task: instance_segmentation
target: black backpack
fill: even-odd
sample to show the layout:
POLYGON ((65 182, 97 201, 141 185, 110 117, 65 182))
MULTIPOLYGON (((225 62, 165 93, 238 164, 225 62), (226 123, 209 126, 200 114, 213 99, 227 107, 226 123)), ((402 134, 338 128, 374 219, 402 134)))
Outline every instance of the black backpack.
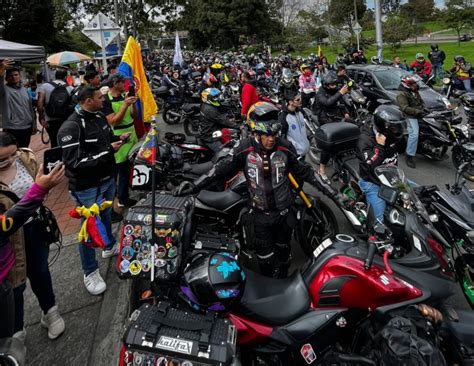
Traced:
POLYGON ((67 89, 68 85, 66 84, 61 85, 53 82, 49 83, 54 86, 54 90, 52 91, 48 102, 45 109, 48 117, 52 118, 65 119, 71 114, 73 110, 72 105, 72 99, 70 94, 67 89))

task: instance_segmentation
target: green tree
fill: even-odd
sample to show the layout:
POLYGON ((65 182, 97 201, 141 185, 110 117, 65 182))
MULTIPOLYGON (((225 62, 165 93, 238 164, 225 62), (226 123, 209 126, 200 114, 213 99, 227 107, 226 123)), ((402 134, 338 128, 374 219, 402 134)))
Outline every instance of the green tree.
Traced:
POLYGON ((400 43, 405 40, 410 36, 411 32, 411 24, 403 18, 397 15, 391 15, 383 25, 384 41, 390 45, 393 51, 400 47, 400 43))
MULTIPOLYGON (((328 19, 331 25, 338 26, 347 26, 352 34, 352 28, 354 16, 354 2, 349 0, 330 0, 330 1, 327 13, 328 19)), ((357 12, 358 19, 362 19, 367 8, 364 0, 356 0, 356 4, 357 12)))
POLYGON ((444 12, 444 20, 447 26, 455 30, 458 36, 458 46, 460 46, 460 35, 463 30, 468 26, 473 24, 474 8, 470 6, 466 6, 466 2, 462 0, 451 0, 447 2, 445 11, 444 12))

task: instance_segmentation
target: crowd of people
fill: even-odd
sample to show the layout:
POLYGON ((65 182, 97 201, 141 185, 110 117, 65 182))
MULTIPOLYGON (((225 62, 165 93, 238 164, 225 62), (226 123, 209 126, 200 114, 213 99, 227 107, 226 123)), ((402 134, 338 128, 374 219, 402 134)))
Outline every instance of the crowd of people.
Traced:
MULTIPOLYGON (((48 191, 66 174, 71 196, 78 206, 88 207, 101 200, 117 200, 117 207, 132 207, 136 202, 128 196, 131 165, 126 156, 138 140, 134 122, 137 97, 126 92, 124 77, 116 73, 116 65, 110 65, 107 76, 103 78, 93 66, 86 71, 81 84, 64 69, 57 69, 53 82, 45 82, 38 86, 31 81, 26 89, 21 82, 21 70, 13 66, 11 59, 0 62, 0 106, 3 117, 3 131, 0 135, 0 207, 3 211, 0 250, 0 338, 14 335, 23 341, 26 334, 23 322, 23 294, 27 277, 42 310, 41 324, 47 328, 49 339, 57 338, 66 327, 56 305, 48 264, 49 249, 40 236, 30 234, 39 230, 34 214, 48 191), (38 167, 34 154, 28 147, 37 128, 37 120, 47 132, 52 146, 62 148, 63 164, 45 176, 38 167)), ((170 54, 151 54, 144 60, 152 88, 155 81, 160 85, 179 89, 192 79, 192 72, 201 74, 198 88, 201 103, 200 140, 216 153, 223 147, 213 133, 224 127, 248 130, 250 136, 241 140, 210 172, 181 194, 194 193, 233 172, 243 170, 250 192, 249 206, 254 213, 256 252, 261 271, 268 276, 283 277, 287 275, 291 256, 289 243, 296 219, 288 173, 293 172, 299 180, 309 182, 333 199, 343 204, 344 199, 332 186, 325 170, 331 155, 323 150, 317 172, 304 160, 310 148, 302 108, 309 107, 321 125, 337 121, 350 121, 351 115, 338 103, 352 86, 345 65, 367 63, 363 50, 353 49, 347 56, 339 55, 334 64, 329 64, 326 56, 311 54, 305 59, 286 54, 274 59, 264 52, 248 56, 239 53, 185 54, 186 62, 180 65, 170 64, 170 54), (259 90, 277 75, 283 80, 288 69, 291 80, 296 81, 277 106, 259 90), (230 118, 221 110, 222 86, 239 82, 240 118, 230 118)), ((418 79, 412 75, 401 80, 398 105, 407 118, 389 119, 382 113, 374 116, 374 124, 364 129, 359 145, 361 168, 360 186, 379 219, 383 219, 383 202, 378 196, 379 184, 373 173, 376 166, 397 161, 397 145, 408 128, 406 160, 409 167, 414 168, 418 137, 418 119, 425 109, 418 92, 418 79)), ((433 44, 426 60, 420 52, 411 65, 395 56, 390 65, 410 70, 424 79, 434 73, 436 78, 442 78, 445 53, 433 44)), ((102 294, 108 287, 99 272, 95 249, 78 244, 85 288, 92 295, 102 294)), ((107 244, 101 254, 104 259, 118 254, 118 245, 112 231, 112 222, 121 220, 122 216, 111 207, 100 212, 106 231, 107 244)), ((451 70, 463 83, 466 90, 470 91, 470 64, 461 56, 456 56, 451 70)))

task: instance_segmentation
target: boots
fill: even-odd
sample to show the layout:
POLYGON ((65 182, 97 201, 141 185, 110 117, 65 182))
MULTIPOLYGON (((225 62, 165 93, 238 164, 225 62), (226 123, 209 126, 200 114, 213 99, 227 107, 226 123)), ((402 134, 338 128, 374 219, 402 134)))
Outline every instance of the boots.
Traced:
POLYGON ((412 156, 407 155, 406 158, 406 163, 408 167, 415 169, 416 167, 415 160, 414 162, 414 157, 412 156))

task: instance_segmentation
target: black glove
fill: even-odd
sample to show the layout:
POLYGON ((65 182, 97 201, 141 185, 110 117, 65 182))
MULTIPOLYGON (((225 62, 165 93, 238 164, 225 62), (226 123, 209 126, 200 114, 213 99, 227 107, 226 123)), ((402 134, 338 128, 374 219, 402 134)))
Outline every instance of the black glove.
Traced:
POLYGON ((184 196, 191 195, 197 193, 198 189, 197 188, 192 182, 184 181, 177 187, 173 188, 172 193, 173 196, 184 196))

